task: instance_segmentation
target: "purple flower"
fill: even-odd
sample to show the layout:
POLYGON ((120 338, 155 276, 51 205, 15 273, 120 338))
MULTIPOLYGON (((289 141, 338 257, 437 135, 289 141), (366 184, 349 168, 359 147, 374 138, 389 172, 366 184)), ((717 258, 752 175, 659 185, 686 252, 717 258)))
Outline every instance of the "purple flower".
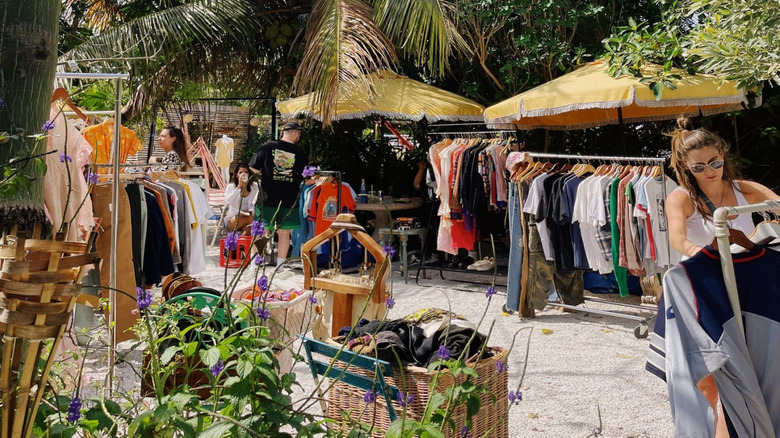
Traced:
POLYGON ((377 394, 375 391, 369 390, 364 394, 364 402, 367 404, 375 402, 377 394))
POLYGON ((91 184, 97 184, 98 180, 98 174, 93 172, 89 172, 87 176, 87 181, 91 184))
POLYGON ((66 162, 64 161, 71 162, 72 162, 72 158, 68 155, 63 153, 59 155, 60 162, 66 162))
POLYGON ((0 98, 0 108, 1 110, 4 106, 5 108, 5 103, 4 99, 0 98))
POLYGON ((386 302, 387 303, 385 303, 388 309, 392 309, 393 308, 395 304, 395 300, 391 297, 387 297, 386 302))
POLYGON ((144 310, 148 308, 152 301, 152 295, 151 291, 148 291, 140 287, 137 287, 137 306, 139 310, 144 310))
POLYGON ((496 292, 495 288, 491 285, 492 286, 489 286, 486 292, 486 297, 490 297, 495 294, 496 294, 496 292))
POLYGON ((210 369, 211 373, 214 377, 216 377, 224 370, 225 366, 224 362, 220 359, 219 359, 217 363, 213 365, 210 369))
POLYGON ((461 428, 460 435, 460 437, 465 438, 473 436, 470 434, 468 434, 469 427, 465 425, 461 428))
POLYGON ((508 394, 508 399, 511 405, 512 404, 519 404, 522 400, 522 392, 519 390, 515 391, 510 391, 508 394))
POLYGON ((439 349, 438 350, 438 355, 441 360, 449 360, 450 358, 450 350, 444 345, 440 345, 439 349))
POLYGON ((500 374, 508 370, 508 366, 501 361, 499 359, 496 363, 496 367, 499 374, 500 374))
POLYGON ((414 395, 412 394, 406 394, 402 392, 399 391, 396 398, 398 402, 401 407, 407 407, 407 406, 412 404, 414 400, 414 395))
POLYGON ((257 283, 257 287, 263 292, 267 292, 269 288, 268 278, 266 275, 262 275, 258 280, 257 283))
POLYGON ((258 317, 264 321, 268 320, 270 316, 270 310, 267 308, 262 307, 258 307, 256 311, 258 317))
POLYGON ((313 304, 317 304, 318 301, 316 297, 312 294, 311 296, 310 294, 308 298, 307 298, 309 302, 313 304))
POLYGON ((302 176, 305 178, 310 178, 314 176, 315 174, 319 169, 318 167, 312 166, 306 166, 302 172, 302 176))
POLYGON ((41 131, 46 132, 55 128, 56 125, 50 120, 46 120, 46 122, 42 125, 41 130, 41 131))
POLYGON ((257 221, 253 221, 251 225, 251 234, 252 236, 256 236, 263 235, 265 231, 265 223, 263 222, 257 221))
POLYGON ((395 254, 395 248, 389 245, 384 245, 383 248, 383 253, 387 255, 391 260, 395 254))
POLYGON ((74 397, 71 401, 68 408, 68 412, 67 421, 73 423, 80 419, 81 414, 82 400, 78 397, 74 397))
POLYGON ((264 257, 263 258, 260 254, 256 254, 254 261, 255 265, 259 266, 263 264, 265 262, 264 257))
POLYGON ((237 248, 238 244, 239 233, 237 232, 229 232, 226 237, 225 244, 225 248, 229 250, 234 250, 237 248))

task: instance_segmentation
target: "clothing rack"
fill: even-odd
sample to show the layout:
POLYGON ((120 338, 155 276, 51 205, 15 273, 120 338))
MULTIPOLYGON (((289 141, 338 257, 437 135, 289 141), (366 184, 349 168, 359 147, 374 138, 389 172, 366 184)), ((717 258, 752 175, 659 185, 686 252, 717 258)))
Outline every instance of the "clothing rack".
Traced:
MULTIPOLYGON (((122 80, 128 80, 130 76, 128 73, 89 73, 67 72, 55 72, 55 79, 115 80, 115 87, 114 118, 117 123, 121 123, 122 91, 122 80)), ((117 227, 111 226, 111 247, 109 275, 109 300, 110 304, 109 321, 109 327, 113 327, 116 317, 116 272, 117 256, 116 252, 117 236, 117 227)), ((109 351, 108 391, 109 397, 113 389, 116 337, 115 331, 110 328, 111 344, 109 351)), ((119 172, 119 158, 121 133, 119 129, 114 129, 111 150, 113 173, 115 179, 119 172)), ((114 184, 112 194, 112 205, 116 207, 119 203, 119 186, 114 184)), ((118 223, 119 208, 112 208, 111 225, 118 223)))
POLYGON ((579 155, 567 154, 537 153, 533 152, 525 152, 533 158, 545 158, 562 159, 573 160, 571 159, 588 160, 615 161, 617 162, 622 161, 647 162, 665 163, 668 158, 658 157, 636 157, 614 156, 579 155))
POLYGON ((731 207, 729 206, 717 208, 713 215, 713 221, 715 228, 715 235, 717 239, 720 258, 725 284, 729 300, 738 326, 744 339, 745 334, 736 282, 735 274, 731 251, 730 252, 728 217, 739 214, 765 211, 770 210, 780 210, 780 200, 768 200, 761 203, 731 207))
MULTIPOLYGON (((656 163, 663 166, 667 158, 649 157, 604 156, 563 154, 525 152, 532 158, 547 158, 563 160, 596 160, 616 162, 639 162, 656 163)), ((634 334, 638 338, 643 338, 647 337, 648 331, 648 318, 636 315, 591 308, 587 308, 561 303, 554 306, 569 310, 584 312, 638 321, 640 325, 635 328, 634 334)), ((631 304, 614 302, 601 299, 587 297, 586 300, 596 302, 607 302, 619 306, 652 311, 656 311, 653 308, 631 304)), ((661 186, 662 187, 663 199, 666 199, 666 185, 664 181, 661 186)), ((671 253, 671 246, 668 251, 671 253)))
POLYGON ((429 135, 463 135, 484 134, 493 134, 510 133, 514 134, 517 132, 514 130, 488 130, 484 131, 463 131, 441 132, 429 132, 429 135))

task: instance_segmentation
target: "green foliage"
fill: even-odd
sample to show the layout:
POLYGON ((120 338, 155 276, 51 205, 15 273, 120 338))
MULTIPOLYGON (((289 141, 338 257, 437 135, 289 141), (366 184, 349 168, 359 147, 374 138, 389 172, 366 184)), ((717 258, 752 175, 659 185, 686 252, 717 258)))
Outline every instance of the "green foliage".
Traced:
POLYGON ((701 58, 702 69, 717 72, 730 79, 736 80, 743 86, 749 89, 756 88, 761 89, 763 81, 771 81, 780 85, 780 53, 777 48, 780 44, 780 3, 773 0, 693 0, 683 5, 684 12, 698 23, 691 33, 691 54, 701 58))
POLYGON ((659 21, 651 23, 645 22, 637 22, 631 17, 627 26, 616 26, 611 36, 603 40, 610 64, 608 72, 614 77, 630 75, 640 78, 640 82, 647 85, 657 99, 661 100, 664 89, 676 89, 675 82, 683 78, 672 70, 673 67, 683 68, 690 74, 695 74, 694 59, 684 56, 687 42, 681 28, 683 16, 673 6, 659 21), (660 64, 664 68, 657 71, 647 77, 642 69, 649 63, 660 64))

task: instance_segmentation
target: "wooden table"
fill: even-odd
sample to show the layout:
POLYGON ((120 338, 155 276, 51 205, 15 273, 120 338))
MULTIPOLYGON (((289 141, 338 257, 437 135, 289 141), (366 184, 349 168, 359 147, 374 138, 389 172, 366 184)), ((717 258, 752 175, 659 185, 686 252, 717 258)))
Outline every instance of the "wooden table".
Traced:
POLYGON ((393 218, 390 214, 394 211, 410 210, 418 208, 422 206, 425 201, 421 198, 410 198, 410 202, 401 202, 383 203, 379 202, 361 203, 357 203, 355 207, 355 211, 366 211, 373 212, 375 216, 375 227, 372 236, 376 242, 380 240, 379 230, 383 228, 392 228, 393 222, 393 218))

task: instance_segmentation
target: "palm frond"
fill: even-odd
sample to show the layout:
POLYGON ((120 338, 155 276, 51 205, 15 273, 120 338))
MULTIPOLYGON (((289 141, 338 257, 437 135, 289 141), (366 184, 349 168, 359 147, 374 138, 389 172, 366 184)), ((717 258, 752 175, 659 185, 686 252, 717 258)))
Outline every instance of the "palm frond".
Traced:
POLYGON ((316 2, 307 23, 305 52, 295 78, 294 87, 298 92, 317 92, 317 102, 326 125, 330 123, 331 115, 335 112, 340 88, 347 87, 355 87, 367 94, 371 94, 370 85, 364 75, 377 70, 390 68, 396 63, 397 58, 392 44, 376 25, 372 18, 373 9, 362 0, 322 0, 316 2))
MULTIPOLYGON (((195 79, 228 85, 233 89, 257 92, 269 89, 267 84, 278 85, 279 71, 287 64, 285 48, 271 49, 263 33, 268 24, 279 20, 280 13, 297 15, 298 11, 282 1, 222 0, 218 1, 202 0, 174 7, 139 18, 98 35, 63 55, 59 61, 92 59, 91 71, 130 71, 134 91, 132 100, 125 106, 125 116, 131 118, 145 109, 156 100, 169 98, 178 85, 195 79)), ((288 78, 292 73, 286 71, 288 78)))
POLYGON ((422 66, 427 66, 433 74, 443 75, 448 68, 450 57, 454 51, 471 52, 467 44, 457 30, 457 8, 452 2, 444 0, 377 0, 374 9, 374 16, 377 24, 397 47, 401 48, 403 56, 414 56, 417 63, 422 66))

